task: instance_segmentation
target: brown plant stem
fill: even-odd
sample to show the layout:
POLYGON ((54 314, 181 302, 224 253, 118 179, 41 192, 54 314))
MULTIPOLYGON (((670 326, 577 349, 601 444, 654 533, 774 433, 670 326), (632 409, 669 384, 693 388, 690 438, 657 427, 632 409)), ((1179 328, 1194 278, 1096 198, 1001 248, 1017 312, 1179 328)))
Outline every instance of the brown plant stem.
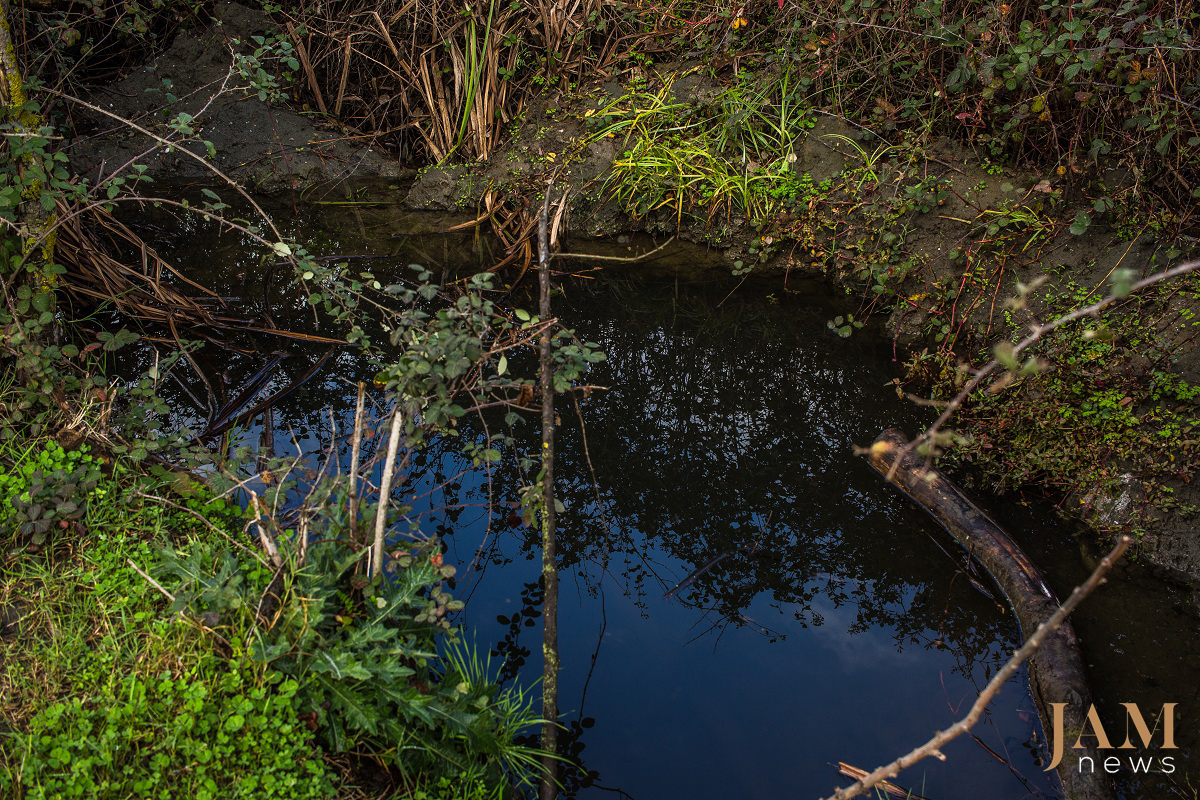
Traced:
MULTIPOLYGON (((553 800, 557 795, 557 701, 559 668, 557 638, 558 576, 556 562, 556 523, 553 468, 554 464, 554 430, 555 420, 551 333, 548 325, 542 331, 539 338, 542 403, 542 575, 544 587, 543 614, 543 694, 541 747, 547 754, 543 759, 544 772, 540 786, 540 800, 553 800)), ((553 181, 547 185, 538 225, 539 267, 539 313, 542 319, 551 318, 549 237, 548 230, 549 204, 553 181)))

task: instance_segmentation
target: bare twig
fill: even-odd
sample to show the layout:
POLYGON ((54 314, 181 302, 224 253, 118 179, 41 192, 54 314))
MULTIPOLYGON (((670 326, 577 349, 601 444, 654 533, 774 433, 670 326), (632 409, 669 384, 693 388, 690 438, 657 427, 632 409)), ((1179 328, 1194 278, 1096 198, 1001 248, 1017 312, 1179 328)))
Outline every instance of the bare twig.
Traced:
POLYGON ((611 262, 631 263, 643 261, 660 252, 673 242, 677 237, 673 235, 662 244, 650 251, 634 256, 628 257, 610 256, 595 254, 571 253, 562 253, 558 254, 560 258, 567 258, 589 260, 597 260, 611 262))
POLYGON ((282 566, 283 560, 272 535, 263 525, 261 521, 264 515, 264 510, 261 502, 254 490, 249 490, 251 505, 255 513, 255 517, 252 522, 258 532, 261 544, 272 563, 277 569, 282 566))
POLYGON ((1131 537, 1123 536, 1109 554, 1104 558, 1085 582, 1074 589, 1069 597, 1047 621, 1039 626, 1023 645, 994 676, 978 696, 967 715, 907 754, 884 766, 878 768, 849 787, 836 791, 825 800, 844 800, 860 795, 888 779, 894 778, 904 769, 930 756, 943 760, 942 746, 966 732, 978 721, 989 703, 1021 665, 1030 658, 1044 640, 1060 627, 1074 609, 1093 591, 1105 581, 1105 575, 1131 544, 1131 537))
POLYGON ((131 559, 127 558, 128 565, 147 581, 150 585, 162 594, 173 603, 175 602, 175 596, 144 571, 131 559))
POLYGON ((201 514, 194 510, 163 497, 134 490, 133 496, 158 502, 178 511, 187 513, 193 516, 210 529, 227 539, 233 544, 253 556, 265 565, 265 560, 256 552, 231 536, 226 532, 215 525, 201 514))
POLYGON ((242 186, 204 157, 184 147, 185 142, 165 138, 132 121, 99 106, 68 94, 49 88, 44 88, 46 92, 105 116, 153 140, 166 147, 176 149, 180 153, 200 163, 204 169, 208 171, 228 185, 245 200, 264 222, 278 241, 282 241, 283 237, 271 218, 242 186))
POLYGON ((357 517, 358 507, 357 484, 364 412, 365 392, 365 385, 361 380, 357 386, 357 394, 352 442, 348 489, 349 499, 348 523, 351 546, 356 551, 358 547, 357 528, 357 517))

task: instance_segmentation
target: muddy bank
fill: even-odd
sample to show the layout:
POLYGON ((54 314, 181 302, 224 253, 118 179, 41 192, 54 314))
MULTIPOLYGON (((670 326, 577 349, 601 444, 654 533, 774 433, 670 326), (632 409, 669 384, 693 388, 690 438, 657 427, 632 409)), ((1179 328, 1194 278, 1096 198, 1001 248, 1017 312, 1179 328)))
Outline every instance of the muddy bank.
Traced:
MULTIPOLYGON (((1031 320, 1045 320, 1104 294, 1109 279, 1126 267, 1144 274, 1195 254, 1197 244, 1162 210, 1112 207, 1137 178, 1113 169, 1087 182, 1067 167, 1028 171, 990 162, 984 154, 941 138, 902 146, 828 113, 812 109, 792 145, 787 180, 799 188, 789 202, 753 224, 745 210, 677 204, 637 210, 622 202, 610 179, 613 167, 639 140, 626 132, 606 136, 597 121, 658 91, 666 102, 697 108, 717 101, 732 78, 682 63, 606 77, 563 94, 547 93, 530 104, 508 143, 484 163, 424 167, 399 202, 406 208, 452 212, 456 221, 490 216, 510 220, 504 234, 517 239, 550 176, 558 194, 566 190, 564 250, 636 261, 631 266, 692 276, 773 275, 788 292, 819 280, 843 290, 855 319, 883 320, 911 377, 903 391, 946 397, 961 381, 958 362, 983 363, 995 343, 1015 338, 1031 320), (1048 279, 1022 309, 1005 306, 1019 281, 1027 284, 1041 275, 1048 279), (678 245, 637 261, 673 235, 678 245)), ((970 442, 953 457, 964 478, 996 493, 1048 486, 1061 497, 1064 513, 1085 519, 1101 534, 1140 533, 1137 555, 1184 579, 1200 579, 1200 542, 1191 529, 1200 494, 1189 478, 1200 461, 1200 410, 1195 403, 1200 367, 1191 318, 1200 311, 1195 286, 1187 282, 1152 296, 1131 300, 1102 324, 1112 336, 1106 350, 1054 341, 1045 347, 1048 370, 964 411, 957 423, 970 442)), ((181 111, 194 117, 198 136, 212 143, 218 168, 262 192, 295 189, 349 175, 403 176, 409 174, 390 156, 314 125, 311 117, 263 104, 248 90, 216 92, 223 85, 246 84, 229 66, 239 41, 274 30, 268 17, 232 3, 217 3, 216 14, 223 24, 203 33, 182 33, 160 58, 92 99, 120 116, 157 124, 181 111)), ((93 112, 94 131, 72 143, 72 159, 91 176, 137 159, 158 176, 208 177, 193 159, 148 146, 146 139, 93 112)), ((376 201, 396 202, 402 183, 388 180, 369 187, 376 201)))
POLYGON ((128 174, 133 163, 144 166, 149 176, 212 181, 214 173, 179 149, 208 157, 216 168, 251 189, 266 192, 304 188, 318 182, 364 175, 391 177, 409 174, 394 156, 372 147, 369 139, 340 132, 313 115, 290 110, 260 99, 260 90, 284 101, 272 79, 258 74, 259 67, 267 71, 288 69, 280 60, 288 54, 259 44, 254 37, 273 37, 278 27, 264 12, 223 0, 213 5, 213 24, 206 30, 180 32, 166 51, 125 78, 88 96, 85 100, 114 116, 86 108, 79 110, 83 121, 67 150, 76 172, 99 184, 109 175, 128 174), (186 134, 179 148, 169 148, 115 118, 128 120, 163 138, 174 140, 186 134))
MULTIPOLYGON (((963 380, 960 363, 984 364, 996 342, 1013 341, 1035 323, 1101 298, 1124 269, 1143 276, 1196 255, 1197 242, 1163 210, 1105 207, 1130 187, 1133 176, 1111 169, 1090 184, 1062 168, 1042 172, 998 166, 971 149, 944 139, 895 153, 874 134, 819 112, 795 149, 794 171, 808 186, 825 187, 765 225, 751 225, 744 214, 669 207, 638 216, 614 199, 609 170, 637 141, 635 137, 596 138, 587 117, 630 90, 610 81, 585 92, 583 101, 548 100, 531 110, 515 141, 486 165, 430 167, 420 174, 405 201, 412 208, 473 210, 482 192, 493 191, 517 207, 539 192, 548 174, 570 189, 567 249, 585 250, 595 242, 629 241, 621 255, 648 251, 666 236, 677 236, 695 251, 687 258, 645 265, 691 276, 736 274, 751 264, 756 275, 782 275, 784 288, 800 289, 804 278, 825 281, 844 291, 856 316, 882 319, 912 380, 902 389, 922 396, 949 397, 963 380), (1018 284, 1041 279, 1045 281, 1021 306, 1010 306, 1018 284)), ((951 456, 965 480, 999 493, 1049 488, 1058 494, 1064 514, 1085 520, 1103 537, 1131 532, 1140 538, 1135 554, 1189 584, 1200 578, 1200 540, 1192 530, 1200 493, 1189 479, 1196 460, 1192 431, 1200 429, 1192 387, 1200 383, 1200 360, 1192 318, 1200 312, 1195 283, 1190 277, 1165 291, 1129 300, 1103 319, 1075 327, 1044 347, 1046 374, 1028 377, 987 405, 968 405, 956 423, 971 442, 951 456), (1100 329, 1109 344, 1079 349, 1084 327, 1100 329)), ((660 85, 670 90, 670 101, 703 103, 720 85, 679 65, 664 67, 660 85)))

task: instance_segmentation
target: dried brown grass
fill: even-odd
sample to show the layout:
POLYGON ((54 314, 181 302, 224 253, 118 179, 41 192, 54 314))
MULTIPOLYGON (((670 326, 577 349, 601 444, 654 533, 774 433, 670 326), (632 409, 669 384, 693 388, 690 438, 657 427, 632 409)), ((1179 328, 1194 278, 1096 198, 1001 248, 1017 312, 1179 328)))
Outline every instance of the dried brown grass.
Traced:
POLYGON ((224 305, 215 293, 185 277, 133 231, 99 206, 73 208, 59 203, 55 258, 67 268, 61 287, 84 307, 106 302, 126 316, 164 325, 178 324, 220 327, 244 321, 224 313, 224 305))
POLYGON ((461 5, 443 1, 385 0, 368 6, 357 0, 306 0, 287 12, 286 26, 296 43, 306 87, 316 107, 337 117, 347 127, 379 136, 394 147, 406 148, 419 159, 441 161, 451 156, 467 159, 486 159, 536 89, 559 80, 573 81, 610 65, 623 40, 619 23, 623 4, 596 0, 500 2, 461 5))

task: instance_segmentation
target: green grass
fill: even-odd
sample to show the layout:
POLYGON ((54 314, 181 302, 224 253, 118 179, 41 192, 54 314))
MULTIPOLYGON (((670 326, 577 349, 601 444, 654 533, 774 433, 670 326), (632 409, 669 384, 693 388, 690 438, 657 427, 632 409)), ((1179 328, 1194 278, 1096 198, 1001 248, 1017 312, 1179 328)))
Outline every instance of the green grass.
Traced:
POLYGON ((0 663, 0 797, 319 798, 339 796, 474 800, 505 797, 514 783, 530 782, 541 753, 513 741, 538 721, 520 690, 500 690, 485 665, 442 624, 445 611, 457 607, 440 583, 452 570, 416 553, 392 580, 359 592, 351 569, 357 558, 336 540, 310 546, 306 566, 286 571, 277 612, 269 625, 256 620, 256 608, 276 571, 242 544, 241 510, 201 490, 173 497, 169 478, 154 478, 42 441, 0 447, 0 492, 19 497, 36 479, 76 504, 66 527, 53 523, 40 543, 9 525, 0 536, 0 603, 4 656, 0 663), (93 484, 70 483, 69 478, 80 463, 98 472, 93 484))
POLYGON ((810 113, 793 91, 788 72, 769 79, 746 78, 710 98, 685 103, 672 98, 675 76, 668 77, 657 92, 633 89, 589 116, 594 132, 588 140, 621 136, 629 149, 613 163, 605 188, 625 211, 636 218, 667 209, 680 227, 685 214, 702 213, 710 223, 716 214, 742 214, 751 221, 761 221, 797 195, 799 180, 793 169, 796 142, 812 124, 810 113))
MULTIPOLYGON (((91 492, 77 528, 61 531, 37 554, 26 553, 7 538, 0 587, 0 608, 19 620, 7 630, 0 688, 0 793, 30 798, 221 797, 315 798, 332 796, 336 781, 295 710, 297 683, 231 651, 199 621, 165 613, 166 599, 129 565, 129 559, 146 569, 158 559, 156 543, 214 535, 194 517, 132 500, 116 481, 105 479, 91 492)), ((24 455, 53 460, 62 449, 39 445, 24 455)), ((12 489, 13 467, 5 471, 12 489)))

